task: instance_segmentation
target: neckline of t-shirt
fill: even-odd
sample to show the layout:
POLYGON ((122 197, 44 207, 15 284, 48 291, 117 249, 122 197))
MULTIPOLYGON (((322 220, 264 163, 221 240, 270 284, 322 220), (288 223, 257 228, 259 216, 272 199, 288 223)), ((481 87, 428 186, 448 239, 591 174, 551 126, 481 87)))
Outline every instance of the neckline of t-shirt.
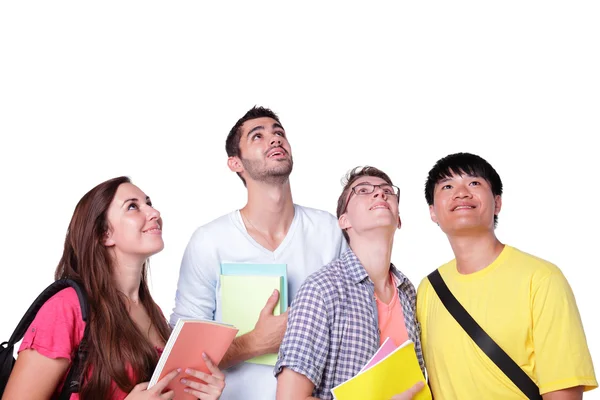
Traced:
POLYGON ((387 304, 379 299, 377 295, 375 293, 375 297, 377 305, 387 312, 390 312, 394 307, 399 300, 399 292, 398 288, 395 284, 394 274, 390 272, 390 280, 394 283, 393 288, 394 286, 394 294, 390 300, 387 304))
POLYGON ((480 279, 486 276, 495 270, 504 263, 506 258, 512 253, 513 249, 511 246, 505 244, 504 247, 498 256, 486 267, 476 272, 468 274, 462 274, 457 270, 456 265, 456 260, 452 260, 452 268, 450 268, 450 272, 454 278, 459 280, 466 281, 480 279))
POLYGON ((261 251, 276 258, 287 248, 288 244, 291 240, 295 231, 298 221, 299 217, 298 206, 294 203, 294 216, 291 224, 285 237, 278 247, 273 251, 266 248, 256 241, 248 232, 245 226, 240 210, 238 209, 234 212, 235 216, 234 220, 237 226, 246 238, 250 243, 261 251))

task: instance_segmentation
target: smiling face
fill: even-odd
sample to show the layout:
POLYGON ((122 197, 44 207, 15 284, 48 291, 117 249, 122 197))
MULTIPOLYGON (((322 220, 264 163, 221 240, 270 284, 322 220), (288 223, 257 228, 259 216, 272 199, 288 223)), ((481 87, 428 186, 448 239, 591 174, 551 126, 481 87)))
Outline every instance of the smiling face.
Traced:
POLYGON ((136 186, 130 183, 124 183, 119 186, 106 214, 109 227, 105 236, 104 243, 112 254, 118 260, 138 260, 142 262, 152 255, 157 253, 163 249, 164 245, 162 237, 162 221, 159 211, 154 208, 149 198, 136 186))
POLYGON ((268 117, 247 120, 241 127, 240 148, 240 157, 233 156, 229 158, 229 165, 232 170, 241 174, 243 178, 260 182, 282 182, 288 179, 293 167, 293 160, 290 146, 283 128, 276 120, 268 117))
POLYGON ((489 182, 483 178, 466 174, 453 174, 448 177, 440 180, 435 185, 433 195, 433 205, 429 206, 431 219, 448 235, 458 235, 466 233, 492 231, 494 230, 494 216, 497 216, 501 208, 501 195, 494 196, 489 182))
POLYGON ((339 218, 339 223, 341 228, 346 231, 351 241, 355 235, 362 235, 370 231, 379 230, 391 232, 395 231, 400 225, 398 197, 397 198, 396 189, 383 179, 379 177, 369 176, 362 176, 352 183, 351 188, 346 197, 346 210, 339 218), (373 189, 372 193, 367 193, 373 189), (376 185, 374 189, 372 185, 376 185))

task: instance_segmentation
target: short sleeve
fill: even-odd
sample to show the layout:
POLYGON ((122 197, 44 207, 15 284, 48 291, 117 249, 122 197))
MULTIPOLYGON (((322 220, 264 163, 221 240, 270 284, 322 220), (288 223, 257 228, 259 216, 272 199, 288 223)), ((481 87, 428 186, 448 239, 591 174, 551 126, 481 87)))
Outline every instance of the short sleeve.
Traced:
POLYGON ((421 340, 423 340, 423 333, 425 330, 426 321, 427 303, 427 293, 429 282, 427 278, 424 278, 420 283, 417 290, 416 301, 416 316, 421 328, 421 340))
POLYGON ((80 304, 74 288, 66 288, 54 295, 41 307, 26 333, 19 349, 19 353, 26 349, 34 349, 39 353, 52 359, 61 358, 72 360, 72 355, 82 339, 85 329, 85 323, 82 319, 80 304))
POLYGON ((279 355, 274 371, 275 377, 286 367, 305 376, 317 387, 319 386, 326 363, 328 354, 330 332, 327 309, 319 288, 314 281, 307 280, 300 288, 292 304, 286 332, 280 348, 279 355))
POLYGON ((579 312, 572 290, 563 274, 559 269, 555 268, 548 274, 540 278, 538 282, 533 282, 532 299, 533 339, 536 369, 540 392, 544 393, 581 385, 587 390, 597 387, 597 383, 579 312))

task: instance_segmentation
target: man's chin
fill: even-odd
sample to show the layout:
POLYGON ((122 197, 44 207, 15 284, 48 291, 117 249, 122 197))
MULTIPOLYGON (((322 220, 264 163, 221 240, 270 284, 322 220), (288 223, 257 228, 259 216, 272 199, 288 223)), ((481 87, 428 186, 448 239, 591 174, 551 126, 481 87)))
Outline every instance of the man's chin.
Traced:
POLYGON ((273 177, 284 177, 284 178, 288 177, 291 173, 293 168, 293 164, 288 163, 287 165, 279 165, 278 167, 272 168, 268 170, 266 175, 273 177))

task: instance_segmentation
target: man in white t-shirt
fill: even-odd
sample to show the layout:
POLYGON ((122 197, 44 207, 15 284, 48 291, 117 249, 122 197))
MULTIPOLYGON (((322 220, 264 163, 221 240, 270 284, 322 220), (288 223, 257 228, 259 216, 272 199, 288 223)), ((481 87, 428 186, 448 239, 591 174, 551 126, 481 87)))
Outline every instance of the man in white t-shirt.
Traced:
MULTIPOLYGON (((232 128, 226 141, 229 168, 238 174, 247 188, 248 202, 243 208, 220 217, 196 230, 189 241, 182 260, 174 310, 169 322, 173 327, 179 318, 200 317, 219 321, 221 317, 221 305, 218 294, 221 262, 280 263, 287 264, 289 303, 308 275, 337 258, 348 248, 335 217, 328 212, 300 206, 293 203, 289 179, 293 164, 290 144, 277 115, 267 108, 253 107, 232 128)), ((276 317, 272 314, 279 295, 276 291, 268 301, 257 322, 254 330, 235 339, 219 366, 226 371, 226 386, 221 399, 270 400, 275 398, 277 382, 273 375, 273 367, 243 362, 261 354, 277 353, 287 325, 287 312, 276 317)))

